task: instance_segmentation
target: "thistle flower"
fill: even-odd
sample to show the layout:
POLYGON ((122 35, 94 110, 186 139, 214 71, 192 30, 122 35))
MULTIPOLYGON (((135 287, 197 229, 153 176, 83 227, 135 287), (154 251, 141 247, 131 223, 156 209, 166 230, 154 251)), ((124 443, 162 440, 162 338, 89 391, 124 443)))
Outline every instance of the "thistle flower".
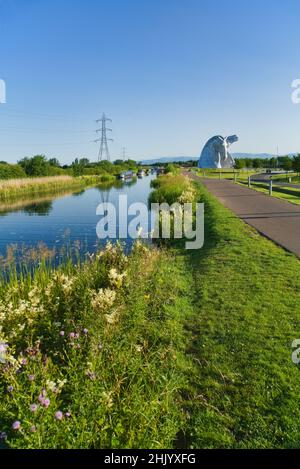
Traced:
POLYGON ((12 393, 14 389, 15 388, 11 385, 7 387, 7 391, 10 393, 12 393))
POLYGON ((62 332, 61 330, 59 334, 62 338, 65 334, 65 333, 62 329, 62 332))
POLYGON ((2 342, 0 342, 0 354, 6 355, 5 354, 7 350, 8 346, 8 345, 2 342))
POLYGON ((65 413, 65 417, 68 418, 72 417, 71 416, 71 411, 70 413, 69 411, 65 413))
POLYGON ((28 376, 29 381, 32 382, 34 381, 35 377, 35 375, 32 375, 32 374, 28 376))
POLYGON ((50 404, 50 400, 51 399, 47 398, 43 400, 42 405, 46 408, 48 408, 50 404))
POLYGON ((12 429, 16 431, 19 430, 20 430, 21 426, 21 425, 20 421, 15 421, 12 425, 12 429))
POLYGON ((75 333, 73 332, 72 331, 69 335, 69 337, 73 339, 74 337, 75 339, 75 333))
POLYGON ((86 327, 84 330, 83 328, 83 332, 86 336, 88 334, 88 330, 86 327))
POLYGON ((37 404, 34 404, 30 405, 30 411, 32 412, 36 412, 38 408, 38 405, 37 404))
POLYGON ((55 418, 56 420, 61 421, 63 418, 63 413, 61 411, 57 411, 55 414, 55 418))

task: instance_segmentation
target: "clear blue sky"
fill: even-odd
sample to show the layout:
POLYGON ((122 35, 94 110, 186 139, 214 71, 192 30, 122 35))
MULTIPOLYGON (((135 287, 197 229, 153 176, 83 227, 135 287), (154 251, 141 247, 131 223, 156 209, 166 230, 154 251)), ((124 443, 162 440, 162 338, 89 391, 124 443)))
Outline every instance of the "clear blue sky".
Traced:
POLYGON ((95 138, 95 119, 105 112, 113 119, 112 123, 114 142, 111 146, 112 157, 119 157, 122 146, 126 146, 129 155, 136 159, 149 158, 159 156, 198 155, 207 139, 215 134, 238 134, 240 140, 231 151, 275 153, 278 144, 280 153, 300 151, 300 106, 291 102, 291 82, 300 76, 300 0, 51 0, 0 0, 0 78, 5 80, 7 85, 7 104, 0 106, 0 160, 15 161, 26 155, 44 153, 49 157, 57 157, 66 164, 76 157, 86 156, 95 160, 97 153, 96 143, 88 143, 95 138))

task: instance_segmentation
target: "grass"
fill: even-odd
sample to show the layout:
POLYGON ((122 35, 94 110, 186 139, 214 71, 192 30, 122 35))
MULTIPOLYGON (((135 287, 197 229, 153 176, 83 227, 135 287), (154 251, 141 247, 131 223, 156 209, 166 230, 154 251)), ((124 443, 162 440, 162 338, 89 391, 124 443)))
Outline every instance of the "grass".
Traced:
POLYGON ((74 178, 70 176, 58 176, 34 178, 4 180, 0 181, 0 200, 2 201, 14 199, 19 197, 41 195, 56 193, 63 190, 83 188, 90 185, 95 185, 98 183, 104 183, 115 180, 114 176, 107 175, 103 175, 101 176, 83 176, 74 178))
POLYGON ((191 191, 192 200, 194 198, 194 194, 192 190, 192 187, 187 177, 183 175, 176 175, 166 174, 168 175, 161 176, 151 182, 151 186, 156 189, 150 194, 149 201, 151 203, 167 203, 171 205, 181 199, 183 193, 186 199, 191 191))
POLYGON ((168 249, 147 248, 139 242, 127 258, 119 246, 108 245, 106 250, 75 267, 68 263, 56 271, 42 266, 33 276, 27 275, 18 280, 15 276, 0 285, 0 339, 10 347, 4 350, 6 362, 0 366, 0 433, 4 445, 15 448, 293 448, 299 447, 300 421, 300 388, 299 369, 291 360, 291 344, 300 331, 299 293, 300 266, 298 259, 265 239, 226 209, 202 187, 186 180, 163 176, 157 181, 155 199, 160 201, 174 198, 174 186, 181 184, 182 191, 177 200, 188 193, 205 202, 205 245, 199 251, 185 251, 180 242, 168 249))
POLYGON ((249 176, 252 176, 256 174, 261 173, 261 170, 249 170, 243 169, 245 170, 220 169, 222 170, 214 169, 196 169, 196 174, 202 177, 215 179, 219 179, 221 173, 221 179, 234 179, 236 173, 238 179, 243 180, 247 180, 249 176))
POLYGON ((188 443, 195 447, 266 448, 299 447, 300 416, 299 403, 300 388, 299 369, 291 361, 291 343, 300 333, 300 315, 298 307, 300 265, 298 259, 262 237, 255 231, 234 216, 202 188, 206 209, 206 241, 203 249, 193 253, 181 253, 193 275, 191 286, 194 296, 194 313, 190 320, 189 326, 194 338, 190 353, 199 366, 189 396, 188 407, 192 416, 187 434, 188 443))
MULTIPOLYGON (((298 205, 300 204, 300 189, 295 188, 291 188, 287 186, 280 186, 280 187, 273 184, 272 195, 272 196, 280 199, 285 200, 291 203, 298 205)), ((267 194, 269 194, 269 184, 264 183, 252 182, 251 183, 251 189, 267 194)), ((241 183, 244 184, 246 183, 241 183)))
POLYGON ((120 248, 110 246, 96 258, 76 268, 69 264, 56 273, 42 268, 32 280, 27 275, 21 282, 12 278, 9 284, 2 284, 0 291, 1 299, 0 321, 2 342, 10 346, 5 352, 6 363, 0 367, 0 412, 1 432, 5 432, 4 443, 12 448, 136 448, 171 447, 183 422, 184 414, 181 408, 180 390, 183 386, 184 374, 179 367, 183 346, 183 318, 185 314, 184 300, 177 296, 177 290, 183 287, 173 278, 172 254, 144 247, 138 243, 129 258, 125 257, 120 248), (18 430, 11 429, 14 423, 21 426, 18 430), (32 405, 38 406, 34 411, 32 405))
POLYGON ((187 346, 185 360, 189 356, 194 366, 183 365, 187 373, 186 387, 182 394, 185 400, 184 408, 188 416, 182 432, 182 445, 197 448, 298 448, 300 428, 300 391, 299 368, 291 361, 292 341, 299 336, 300 324, 300 314, 299 310, 300 266, 298 259, 264 238, 236 217, 204 189, 200 188, 200 196, 205 203, 205 246, 200 250, 190 252, 175 248, 175 256, 178 270, 189 286, 185 296, 189 305, 188 318, 186 322, 187 346))

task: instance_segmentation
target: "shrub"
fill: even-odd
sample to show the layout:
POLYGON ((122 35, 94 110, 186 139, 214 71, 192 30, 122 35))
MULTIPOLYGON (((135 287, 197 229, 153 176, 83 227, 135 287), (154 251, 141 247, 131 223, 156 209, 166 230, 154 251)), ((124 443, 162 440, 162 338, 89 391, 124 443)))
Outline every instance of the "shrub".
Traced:
POLYGON ((22 178, 26 177, 26 174, 24 170, 20 165, 16 164, 14 164, 0 163, 0 179, 11 179, 22 178))

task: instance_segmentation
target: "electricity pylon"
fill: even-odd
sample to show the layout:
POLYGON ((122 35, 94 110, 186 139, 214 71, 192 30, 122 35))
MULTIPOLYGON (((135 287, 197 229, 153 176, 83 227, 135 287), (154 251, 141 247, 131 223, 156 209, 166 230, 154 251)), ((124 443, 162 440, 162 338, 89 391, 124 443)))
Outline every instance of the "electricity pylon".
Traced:
POLYGON ((100 142, 100 146, 98 156, 98 162, 103 160, 104 159, 110 161, 110 155, 108 145, 108 141, 113 141, 113 139, 107 138, 107 131, 112 131, 112 129, 106 127, 106 123, 107 121, 112 122, 112 120, 106 117, 104 113, 103 112, 102 118, 95 121, 98 123, 100 122, 102 123, 101 128, 96 130, 97 133, 100 132, 102 137, 94 141, 96 142, 100 142))

